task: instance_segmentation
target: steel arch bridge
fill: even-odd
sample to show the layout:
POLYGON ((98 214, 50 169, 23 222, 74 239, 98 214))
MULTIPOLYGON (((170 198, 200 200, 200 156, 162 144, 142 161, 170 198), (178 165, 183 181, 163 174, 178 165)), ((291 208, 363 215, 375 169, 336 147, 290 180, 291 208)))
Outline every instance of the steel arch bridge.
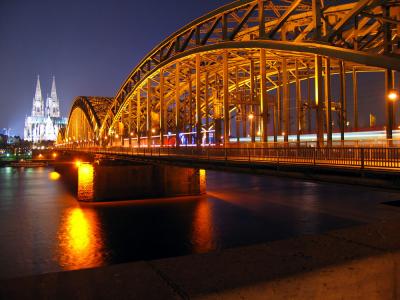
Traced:
MULTIPOLYGON (((64 143, 92 143, 100 145, 144 146, 159 145, 179 145, 184 141, 196 144, 227 144, 232 136, 239 140, 250 135, 252 141, 260 140, 266 142, 282 135, 287 143, 289 134, 296 134, 299 142, 303 133, 316 132, 318 145, 324 145, 324 132, 327 146, 332 142, 332 125, 335 115, 338 119, 342 138, 344 138, 345 124, 350 117, 346 110, 350 103, 346 97, 346 74, 350 73, 353 81, 353 112, 352 119, 354 130, 359 128, 357 81, 357 74, 361 72, 385 72, 385 88, 388 93, 394 90, 395 74, 400 71, 400 0, 365 0, 353 1, 305 0, 242 0, 223 6, 195 20, 168 37, 152 50, 133 70, 123 84, 114 98, 78 97, 74 100, 68 124, 63 139, 64 143), (332 76, 339 77, 339 99, 334 101, 332 95, 332 76), (294 101, 290 100, 291 89, 295 94, 294 101)), ((386 134, 388 139, 392 139, 393 119, 393 102, 386 100, 386 134)))

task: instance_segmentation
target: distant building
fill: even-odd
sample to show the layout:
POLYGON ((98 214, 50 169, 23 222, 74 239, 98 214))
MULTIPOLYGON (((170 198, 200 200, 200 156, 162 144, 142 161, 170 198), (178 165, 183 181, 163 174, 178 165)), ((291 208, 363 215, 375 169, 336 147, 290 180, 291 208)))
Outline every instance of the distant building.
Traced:
POLYGON ((47 140, 56 141, 59 129, 66 126, 67 122, 67 118, 60 117, 60 108, 59 101, 56 90, 55 77, 53 77, 51 92, 50 97, 47 96, 45 107, 42 95, 39 76, 38 75, 35 95, 33 99, 33 104, 31 116, 27 116, 25 119, 24 138, 26 140, 34 142, 47 141, 47 140))

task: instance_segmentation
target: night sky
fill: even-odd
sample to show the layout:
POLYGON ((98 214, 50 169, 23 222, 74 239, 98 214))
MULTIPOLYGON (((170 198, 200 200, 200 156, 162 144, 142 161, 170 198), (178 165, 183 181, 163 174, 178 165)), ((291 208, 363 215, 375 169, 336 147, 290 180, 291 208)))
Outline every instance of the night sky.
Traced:
MULTIPOLYGON (((114 96, 126 77, 138 62, 156 45, 176 30, 198 17, 220 6, 232 1, 229 0, 180 0, 176 1, 96 0, 47 1, 43 0, 0 0, 0 129, 10 126, 13 130, 13 134, 23 135, 24 116, 31 114, 37 74, 40 75, 43 98, 50 92, 52 75, 56 76, 57 91, 61 102, 61 111, 63 116, 67 116, 73 97, 80 95, 114 96)), ((383 74, 360 80, 360 103, 376 102, 382 92, 383 84, 378 92, 369 83, 376 80, 383 82, 383 74)), ((365 106, 360 110, 371 110, 365 106)))
POLYGON ((50 93, 51 77, 55 74, 58 95, 61 100, 62 115, 67 116, 73 97, 80 95, 114 96, 120 86, 137 63, 155 46, 165 38, 194 19, 230 1, 200 0, 156 1, 118 0, 71 0, 65 1, 55 0, 51 1, 41 0, 0 0, 0 129, 11 126, 14 134, 23 134, 24 117, 31 113, 37 74, 40 75, 43 97, 50 93))

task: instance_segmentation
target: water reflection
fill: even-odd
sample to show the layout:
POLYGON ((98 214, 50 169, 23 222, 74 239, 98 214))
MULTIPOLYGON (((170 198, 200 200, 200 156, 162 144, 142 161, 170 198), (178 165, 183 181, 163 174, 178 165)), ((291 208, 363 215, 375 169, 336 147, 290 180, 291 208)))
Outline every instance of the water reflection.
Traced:
POLYGON ((53 181, 55 181, 59 180, 60 176, 61 175, 57 172, 53 171, 54 172, 50 172, 49 175, 49 179, 53 181))
MULTIPOLYGON (((399 217, 399 212, 393 208, 386 208, 379 202, 399 199, 399 193, 367 189, 363 187, 330 184, 312 183, 290 179, 207 171, 207 195, 203 197, 188 197, 169 199, 99 203, 78 203, 61 180, 48 180, 51 169, 41 168, 22 169, 0 168, 0 279, 67 270, 86 268, 133 261, 157 259, 260 243, 351 226, 367 220, 378 220, 399 217)), ((81 175, 94 175, 89 167, 81 169, 81 175)), ((200 177, 206 174, 200 171, 200 177)))
POLYGON ((215 249, 214 234, 214 229, 212 215, 212 209, 210 201, 203 199, 198 202, 194 212, 192 237, 193 251, 197 253, 203 253, 215 249))
POLYGON ((104 243, 97 214, 95 210, 89 209, 83 209, 79 207, 67 209, 63 216, 58 234, 59 246, 59 263, 61 267, 67 270, 96 267, 105 263, 104 243))
POLYGON ((93 182, 94 178, 94 170, 93 166, 89 163, 80 163, 78 166, 78 200, 83 201, 92 201, 94 197, 94 186, 93 182))

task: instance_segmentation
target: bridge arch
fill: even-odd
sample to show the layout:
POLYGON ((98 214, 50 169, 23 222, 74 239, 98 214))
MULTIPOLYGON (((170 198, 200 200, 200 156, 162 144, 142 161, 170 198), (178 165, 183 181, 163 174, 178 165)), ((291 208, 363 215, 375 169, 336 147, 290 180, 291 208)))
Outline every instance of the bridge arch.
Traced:
POLYGON ((78 96, 73 101, 68 120, 68 123, 64 133, 63 131, 65 141, 74 143, 75 142, 81 142, 88 143, 98 141, 98 132, 107 110, 113 99, 108 97, 96 97, 78 96))
MULTIPOLYGON (((393 89, 393 70, 400 71, 399 47, 400 33, 400 6, 392 1, 363 0, 359 1, 345 0, 339 6, 333 1, 310 1, 246 0, 231 3, 215 10, 189 23, 156 46, 133 70, 110 103, 102 121, 95 131, 99 139, 121 145, 128 140, 129 145, 170 143, 176 136, 186 135, 198 144, 208 142, 211 134, 215 143, 227 142, 231 136, 247 137, 249 132, 253 142, 259 134, 261 141, 268 142, 268 136, 273 136, 276 142, 278 135, 283 135, 286 142, 289 132, 299 136, 314 127, 319 141, 323 140, 324 127, 327 131, 328 141, 332 134, 332 121, 335 113, 340 120, 338 125, 343 133, 348 118, 346 104, 346 74, 351 74, 353 80, 354 110, 354 129, 358 130, 357 93, 357 73, 362 72, 386 72, 386 91, 393 89), (340 98, 333 99, 331 91, 331 79, 338 75, 340 84, 340 98), (295 97, 289 96, 294 90, 295 97)), ((388 118, 386 125, 390 139, 393 122, 388 118)), ((392 103, 387 103, 387 111, 393 111, 392 103)), ((175 138, 175 144, 179 146, 180 138, 175 138)))

